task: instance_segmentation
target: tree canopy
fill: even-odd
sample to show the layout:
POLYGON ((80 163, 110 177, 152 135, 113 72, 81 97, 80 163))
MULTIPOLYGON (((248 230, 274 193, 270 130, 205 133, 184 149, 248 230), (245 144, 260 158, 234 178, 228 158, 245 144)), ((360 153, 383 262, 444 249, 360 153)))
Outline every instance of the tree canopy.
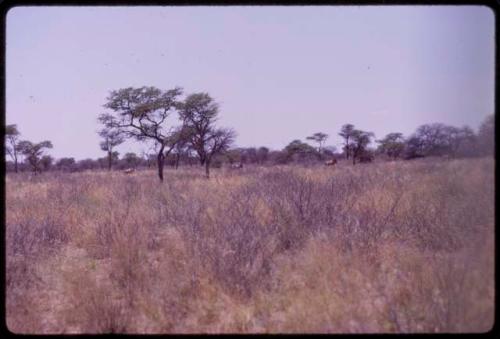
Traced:
POLYGON ((222 153, 228 150, 234 141, 236 134, 234 130, 227 128, 219 128, 215 126, 219 109, 219 105, 206 93, 196 93, 188 96, 179 106, 179 110, 180 118, 183 123, 184 132, 193 148, 197 154, 199 159, 200 165, 205 165, 206 172, 206 176, 209 177, 209 170, 210 164, 214 156, 222 153))
POLYGON ((6 142, 5 146, 6 152, 11 158, 14 163, 15 172, 18 173, 18 154, 20 153, 19 144, 19 139, 20 133, 17 128, 17 125, 13 124, 5 126, 5 134, 6 142))
POLYGON ((152 139, 158 143, 159 147, 157 155, 158 173, 161 182, 163 179, 163 171, 165 158, 175 146, 172 135, 175 128, 169 125, 167 119, 178 107, 180 104, 178 97, 182 94, 182 89, 178 87, 167 91, 163 91, 155 87, 144 87, 136 88, 130 87, 111 92, 104 107, 112 111, 112 113, 104 113, 99 116, 99 120, 104 126, 106 130, 141 141, 152 139))
POLYGON ((43 141, 38 143, 34 143, 26 140, 19 142, 19 151, 23 154, 35 173, 36 175, 41 169, 41 159, 44 154, 45 149, 53 148, 52 142, 48 141, 43 141))

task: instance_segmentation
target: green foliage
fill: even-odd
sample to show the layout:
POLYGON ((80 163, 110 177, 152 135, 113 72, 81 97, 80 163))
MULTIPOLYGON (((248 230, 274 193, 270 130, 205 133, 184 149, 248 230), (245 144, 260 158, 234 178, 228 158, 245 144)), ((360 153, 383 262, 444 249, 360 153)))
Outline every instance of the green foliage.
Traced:
POLYGON ((423 153, 427 155, 441 155, 445 154, 448 149, 448 136, 449 130, 446 125, 439 123, 435 123, 433 124, 427 124, 420 126, 417 130, 415 134, 417 138, 421 139, 421 145, 423 153))
POLYGON ((99 133, 99 134, 103 139, 103 140, 100 144, 101 151, 102 150, 108 152, 112 152, 112 151, 114 147, 119 145, 125 141, 125 137, 121 134, 119 130, 115 130, 103 128, 99 133))
POLYGON ((230 164, 234 163, 235 162, 241 162, 242 157, 240 149, 229 149, 225 154, 225 156, 230 164))
POLYGON ((223 153, 228 150, 234 141, 236 134, 234 130, 225 128, 216 128, 215 125, 217 118, 219 106, 207 93, 196 93, 188 96, 183 103, 179 104, 179 112, 180 118, 183 122, 184 133, 187 136, 192 147, 196 151, 201 165, 205 164, 207 177, 209 176, 209 166, 213 156, 223 153))
POLYGON ((43 170, 45 171, 49 170, 52 166, 54 160, 50 155, 46 155, 41 158, 40 162, 43 170))
POLYGON ((318 152, 320 152, 321 154, 322 148, 322 147, 324 143, 328 137, 328 134, 322 133, 323 132, 318 132, 308 137, 305 139, 313 141, 317 143, 318 143, 318 152))
POLYGON ((458 155, 465 156, 469 156, 477 154, 477 138, 472 129, 467 126, 460 128, 439 123, 425 124, 418 127, 415 133, 406 141, 405 157, 409 158, 417 156, 439 156, 448 155, 454 157, 458 155))
POLYGON ((140 164, 141 159, 135 153, 131 152, 127 153, 126 153, 123 158, 124 162, 126 163, 128 167, 135 167, 140 164))
POLYGON ((350 136, 352 140, 349 146, 350 152, 353 158, 353 165, 356 160, 362 157, 365 158, 366 156, 370 157, 369 156, 367 148, 370 143, 371 143, 371 139, 374 137, 374 133, 355 129, 351 131, 350 136))
POLYGON ((195 93, 190 95, 179 105, 180 109, 180 118, 189 126, 195 126, 202 129, 207 127, 214 123, 217 117, 219 109, 219 105, 213 100, 208 93, 195 93))
POLYGON ((314 147, 297 139, 289 143, 283 150, 286 155, 287 162, 294 158, 302 161, 309 157, 317 156, 317 152, 314 147))
POLYGON ((269 152, 270 152, 269 148, 265 147, 260 147, 257 151, 257 158, 259 163, 261 164, 267 161, 269 156, 269 152))
POLYGON ((35 173, 35 174, 40 171, 41 159, 45 150, 45 149, 49 149, 54 147, 50 141, 43 141, 39 143, 33 143, 29 141, 25 140, 20 142, 19 143, 19 149, 21 153, 25 156, 26 160, 30 165, 35 173))
POLYGON ((76 164, 75 159, 71 157, 60 158, 56 163, 56 167, 60 170, 71 171, 75 170, 76 166, 75 167, 76 164))
POLYGON ((347 124, 343 125, 339 134, 343 139, 344 137, 344 145, 343 149, 346 155, 347 160, 351 154, 351 145, 350 141, 352 140, 353 134, 355 130, 354 125, 350 124, 347 124))
POLYGON ((298 139, 297 139, 292 141, 285 147, 285 151, 290 154, 297 153, 302 153, 313 152, 314 148, 298 139))
MULTIPOLYGON (((172 138, 172 128, 167 126, 167 119, 173 111, 177 109, 181 104, 177 99, 182 93, 182 89, 178 87, 170 90, 164 91, 154 87, 148 87, 134 88, 130 87, 111 92, 104 107, 110 109, 113 113, 104 113, 99 116, 99 121, 103 124, 105 129, 126 137, 133 138, 139 141, 155 140, 159 146, 157 159, 158 161, 158 173, 160 181, 163 181, 163 173, 164 159, 172 151, 175 146, 174 138, 172 138)), ((111 167, 111 157, 109 160, 109 170, 111 167)))
POLYGON ((182 93, 182 88, 175 88, 171 90, 163 91, 154 87, 148 87, 134 88, 131 87, 111 92, 104 107, 110 109, 113 113, 104 113, 99 116, 99 121, 108 129, 119 132, 126 136, 134 138, 141 141, 147 139, 154 139, 161 143, 165 143, 165 139, 169 134, 166 126, 166 119, 179 103, 177 99, 182 93))
POLYGON ((19 144, 19 138, 20 134, 17 128, 17 125, 14 124, 5 126, 5 135, 6 139, 5 148, 6 153, 10 156, 14 163, 15 169, 16 173, 18 169, 18 153, 20 153, 19 144))
POLYGON ((377 141, 379 144, 378 151, 385 154, 391 158, 397 158, 401 156, 404 150, 405 146, 405 139, 401 133, 389 133, 382 139, 377 141))

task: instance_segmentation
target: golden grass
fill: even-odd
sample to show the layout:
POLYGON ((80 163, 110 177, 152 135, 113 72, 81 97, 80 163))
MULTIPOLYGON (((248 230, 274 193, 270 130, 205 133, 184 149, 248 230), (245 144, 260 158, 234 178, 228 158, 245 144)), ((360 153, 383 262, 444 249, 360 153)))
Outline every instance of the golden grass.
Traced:
POLYGON ((30 180, 24 175, 9 175, 6 180, 7 308, 7 323, 10 330, 19 333, 298 333, 485 332, 493 326, 494 298, 494 198, 493 159, 443 161, 430 159, 351 166, 345 161, 337 167, 247 167, 242 170, 214 169, 210 180, 205 179, 201 168, 166 169, 164 184, 159 183, 153 170, 139 172, 127 176, 119 172, 45 173, 30 180))

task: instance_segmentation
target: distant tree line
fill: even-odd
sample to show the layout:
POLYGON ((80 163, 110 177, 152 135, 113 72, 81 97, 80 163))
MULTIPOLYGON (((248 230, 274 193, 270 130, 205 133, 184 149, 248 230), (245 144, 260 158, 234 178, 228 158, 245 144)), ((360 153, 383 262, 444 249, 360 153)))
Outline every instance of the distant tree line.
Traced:
POLYGON ((203 166, 207 178, 211 167, 220 167, 224 164, 247 164, 267 166, 285 164, 316 164, 333 158, 349 160, 353 165, 378 159, 382 161, 399 159, 406 160, 430 156, 452 158, 494 156, 494 115, 487 116, 476 133, 468 126, 456 127, 438 123, 420 125, 412 135, 405 137, 402 133, 394 132, 376 140, 374 133, 358 129, 352 124, 344 124, 338 133, 343 139, 341 150, 326 144, 329 135, 320 131, 304 138, 306 142, 299 139, 293 140, 281 150, 272 150, 266 147, 232 147, 236 134, 232 129, 216 127, 216 123, 219 107, 207 93, 197 93, 189 95, 183 100, 178 99, 182 92, 179 88, 168 91, 162 91, 153 87, 141 87, 112 91, 104 107, 112 112, 100 114, 99 119, 103 127, 99 132, 101 139, 100 148, 107 153, 103 158, 77 160, 69 157, 56 160, 46 153, 52 146, 51 141, 33 142, 23 139, 16 125, 7 125, 5 130, 6 168, 8 172, 31 171, 35 174, 45 171, 58 171, 73 172, 89 170, 157 169, 159 178, 163 181, 163 170, 166 165, 175 168, 182 166, 203 166), (129 138, 144 142, 152 142, 150 149, 139 154, 129 152, 120 157, 115 148, 129 138), (173 126, 167 124, 167 118, 176 114, 181 124, 173 126))

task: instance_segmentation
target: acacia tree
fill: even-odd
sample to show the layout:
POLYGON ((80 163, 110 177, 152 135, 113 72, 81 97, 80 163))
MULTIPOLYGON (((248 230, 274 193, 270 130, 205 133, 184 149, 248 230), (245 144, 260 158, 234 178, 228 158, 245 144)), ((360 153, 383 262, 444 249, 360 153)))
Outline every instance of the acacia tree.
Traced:
POLYGON ((181 157, 186 156, 192 151, 192 147, 190 143, 190 129, 182 126, 177 128, 172 135, 171 141, 175 143, 173 151, 175 157, 174 162, 175 169, 178 168, 181 157))
POLYGON ((205 166, 206 177, 209 178, 209 170, 212 159, 216 155, 227 151, 234 141, 236 134, 232 129, 222 128, 216 128, 215 124, 219 110, 218 104, 206 93, 196 93, 188 96, 180 106, 180 117, 183 122, 183 127, 191 145, 197 154, 201 166, 205 166))
POLYGON ((19 138, 20 134, 15 124, 7 125, 5 129, 6 145, 6 153, 10 156, 14 163, 14 167, 16 174, 18 171, 18 156, 20 152, 19 145, 19 138))
POLYGON ((67 158, 62 158, 57 161, 56 164, 56 168, 59 170, 68 171, 72 172, 76 170, 76 162, 74 158, 70 157, 65 157, 67 158))
POLYGON ((355 165, 357 159, 364 155, 367 151, 367 147, 371 142, 371 138, 375 136, 373 132, 368 132, 360 130, 353 130, 351 136, 352 140, 352 144, 350 146, 352 153, 353 165, 355 165))
POLYGON ((349 159, 349 157, 352 151, 351 148, 351 141, 353 138, 355 129, 353 124, 346 124, 344 125, 343 125, 339 134, 343 139, 344 137, 344 146, 343 148, 346 155, 346 159, 349 159))
POLYGON ((434 155, 438 156, 443 155, 449 152, 449 133, 450 131, 449 127, 441 123, 434 123, 430 124, 425 124, 418 127, 416 131, 414 136, 420 139, 423 153, 427 156, 434 155))
POLYGON ((382 139, 377 141, 379 144, 378 150, 382 153, 393 159, 397 158, 401 156, 404 150, 405 146, 405 141, 402 133, 389 133, 382 139))
POLYGON ((308 137, 305 139, 313 141, 317 143, 318 143, 318 153, 321 158, 322 151, 322 149, 324 142, 327 140, 328 136, 329 135, 321 132, 318 132, 308 137))
POLYGON ((242 153, 240 148, 234 148, 226 151, 225 154, 227 160, 231 165, 234 163, 242 163, 242 153))
POLYGON ((50 155, 46 155, 41 158, 40 163, 42 167, 43 170, 46 171, 50 170, 53 164, 54 159, 50 155))
POLYGON ((314 155, 316 151, 313 147, 308 144, 303 142, 297 139, 290 142, 283 150, 286 156, 286 162, 287 162, 294 158, 298 157, 301 161, 305 159, 314 155))
POLYGON ((446 136, 446 140, 448 151, 453 158, 459 155, 469 155, 474 152, 476 141, 476 136, 473 131, 470 127, 466 126, 459 128, 452 126, 446 126, 445 129, 446 136))
POLYGON ((123 162, 127 167, 128 168, 132 168, 136 169, 139 164, 140 164, 141 160, 139 156, 132 152, 129 152, 125 154, 123 158, 123 162))
POLYGON ((76 166, 75 166, 77 170, 81 171, 86 170, 92 170, 98 167, 99 166, 98 162, 90 158, 86 158, 88 159, 83 159, 77 162, 76 166))
POLYGON ((165 159, 175 146, 175 142, 172 134, 173 128, 167 128, 167 119, 179 104, 177 99, 182 93, 182 88, 175 88, 167 91, 163 91, 154 87, 148 87, 134 88, 130 87, 111 92, 104 107, 110 109, 113 113, 104 113, 99 116, 99 121, 104 124, 105 128, 116 131, 127 137, 133 138, 139 141, 152 140, 156 141, 158 145, 157 162, 159 179, 163 183, 163 172, 165 159))
POLYGON ((100 143, 100 147, 103 151, 107 152, 108 164, 108 170, 111 171, 113 161, 115 157, 113 156, 114 150, 113 152, 114 147, 119 145, 124 142, 124 136, 119 133, 121 132, 117 130, 113 130, 105 128, 98 132, 103 139, 100 143))
POLYGON ((31 166, 35 174, 35 175, 40 171, 41 167, 41 159, 43 155, 45 149, 53 148, 52 142, 48 141, 43 141, 39 143, 33 143, 29 141, 23 141, 19 142, 19 151, 24 155, 26 159, 31 166))
POLYGON ((254 147, 250 147, 246 148, 241 148, 242 157, 241 162, 244 163, 254 163, 258 162, 258 152, 256 148, 254 147))
POLYGON ((257 159, 258 163, 262 165, 263 164, 268 160, 269 152, 270 152, 269 148, 265 147, 259 147, 257 151, 257 159))

